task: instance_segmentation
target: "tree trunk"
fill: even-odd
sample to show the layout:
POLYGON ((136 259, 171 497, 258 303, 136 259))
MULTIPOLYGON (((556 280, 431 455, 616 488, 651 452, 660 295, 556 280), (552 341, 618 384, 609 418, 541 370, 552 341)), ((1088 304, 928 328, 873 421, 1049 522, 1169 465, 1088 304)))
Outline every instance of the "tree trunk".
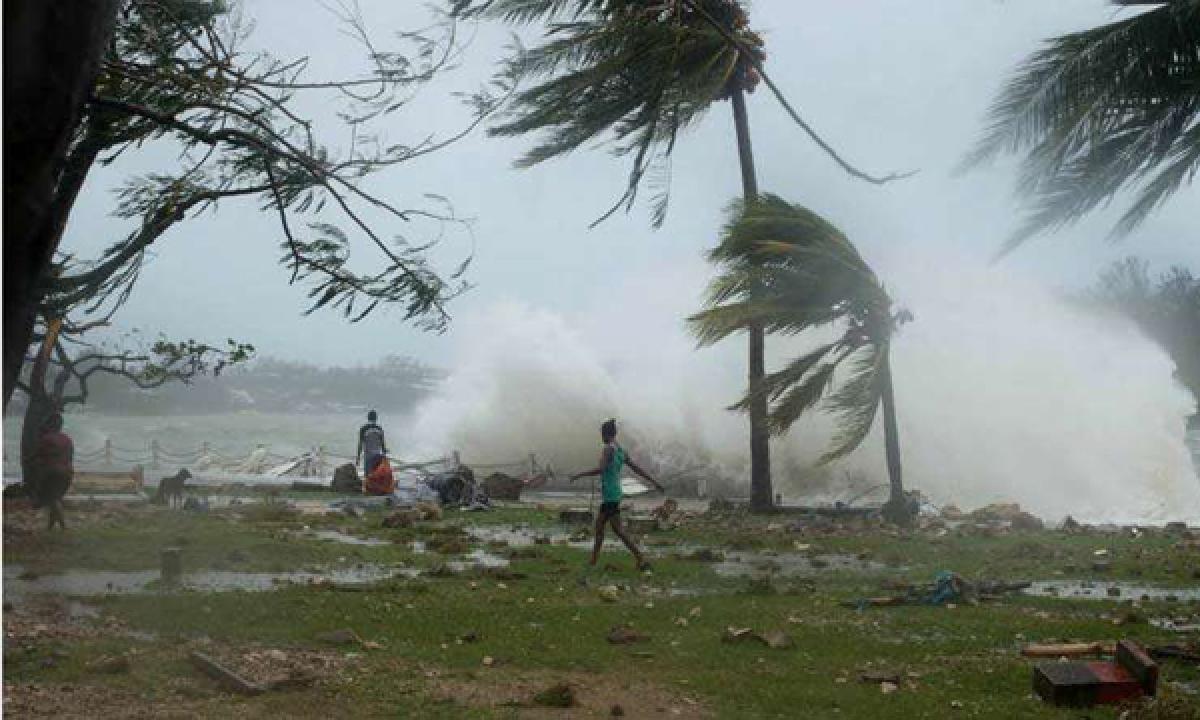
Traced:
POLYGON ((899 501, 903 499, 904 493, 902 478, 902 470, 898 434, 898 427, 895 406, 892 374, 889 358, 885 358, 883 370, 882 408, 884 417, 885 449, 890 489, 890 500, 899 501))
POLYGON ((37 487, 39 474, 33 464, 33 458, 43 425, 52 413, 58 410, 56 398, 46 392, 46 377, 51 356, 58 341, 58 337, 62 322, 57 319, 49 323, 39 352, 34 361, 29 384, 30 395, 22 423, 20 451, 20 461, 22 472, 22 481, 29 497, 38 498, 37 487))
MULTIPOLYGON (((751 510, 757 512, 770 511, 774 506, 769 453, 769 434, 767 424, 767 401, 765 397, 755 394, 749 408, 750 428, 751 476, 751 510)), ((744 200, 748 203, 756 199, 759 194, 748 123, 744 92, 739 82, 733 90, 731 96, 742 179, 744 200)), ((764 343, 764 332, 761 326, 753 324, 749 327, 748 370, 748 382, 751 390, 759 385, 765 375, 764 343)))
POLYGON ((4 3, 4 134, 3 401, 6 408, 20 372, 36 318, 39 285, 52 259, 62 220, 54 201, 65 160, 115 23, 119 0, 9 0, 4 3))
POLYGON ((902 478, 902 471, 891 367, 889 355, 884 358, 883 368, 882 407, 884 420, 885 449, 890 488, 889 499, 884 508, 884 518, 903 526, 912 522, 913 511, 905 497, 902 478))

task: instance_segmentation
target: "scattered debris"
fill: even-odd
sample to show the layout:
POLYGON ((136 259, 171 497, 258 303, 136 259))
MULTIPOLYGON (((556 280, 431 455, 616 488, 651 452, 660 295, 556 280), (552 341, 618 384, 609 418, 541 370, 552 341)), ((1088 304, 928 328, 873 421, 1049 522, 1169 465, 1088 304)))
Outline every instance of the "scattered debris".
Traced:
POLYGON ((673 498, 667 498, 664 502, 651 511, 651 516, 661 522, 668 522, 676 512, 678 508, 678 504, 673 498))
POLYGON ((1172 644, 1167 645, 1157 646, 1147 649, 1152 658, 1162 660, 1176 660, 1195 665, 1200 665, 1200 649, 1188 645, 1172 644))
POLYGON ((607 639, 610 644, 621 645, 638 643, 648 641, 650 637, 627 625, 618 625, 611 628, 607 635, 607 639))
POLYGON ((341 645, 362 644, 361 638, 351 629, 344 628, 340 629, 316 634, 316 639, 320 642, 332 645, 341 645))
POLYGON ((711 548, 700 548, 682 557, 682 559, 690 561, 709 563, 714 563, 725 562, 725 554, 711 548))
POLYGON ((334 492, 345 493, 362 493, 362 482, 358 474, 356 466, 352 463, 346 463, 336 468, 331 481, 331 488, 334 492))
POLYGON ((205 674, 211 677, 228 690, 246 695, 257 695, 264 692, 264 688, 246 680, 207 655, 198 651, 192 651, 189 656, 192 663, 205 674))
POLYGON ((443 512, 441 507, 433 503, 425 502, 419 502, 412 508, 418 515, 420 520, 425 521, 440 521, 443 517, 443 512))
POLYGON ((619 590, 616 585, 605 585, 600 587, 599 587, 597 591, 600 597, 607 602, 617 602, 619 595, 619 590))
POLYGON ((88 668, 96 672, 106 674, 123 674, 131 671, 132 665, 130 658, 124 654, 113 656, 105 655, 89 663, 88 668))
POLYGON ((593 522, 594 518, 592 511, 586 508, 569 508, 560 511, 559 516, 560 522, 567 525, 589 525, 593 522))
POLYGON ((1115 704, 1145 695, 1153 697, 1157 693, 1158 666, 1142 647, 1128 640, 1117 642, 1114 662, 1058 662, 1040 665, 1034 669, 1033 686, 1038 696, 1056 706, 1086 707, 1097 704, 1115 704))
POLYGON ((795 647, 795 642, 788 634, 780 630, 772 630, 757 634, 755 637, 768 647, 774 649, 790 649, 795 647))
POLYGON ((179 583, 183 575, 182 566, 181 549, 178 547, 168 547, 161 550, 161 579, 164 584, 171 585, 175 585, 179 583))
POLYGON ((1027 644, 1022 648, 1021 653, 1025 657, 1048 658, 1071 657, 1110 654, 1114 651, 1114 645, 1097 642, 1092 643, 1040 644, 1027 644))
POLYGON ((895 585, 896 589, 905 590, 900 594, 862 598, 858 600, 841 602, 843 606, 861 610, 867 607, 883 607, 920 604, 941 605, 952 608, 963 602, 975 604, 983 600, 993 600, 1007 594, 1023 591, 1031 587, 1033 583, 1025 581, 1016 582, 990 581, 969 582, 956 573, 948 571, 939 571, 936 575, 933 583, 925 585, 895 585))
POLYGON ((731 626, 726 628, 722 636, 722 642, 731 643, 739 642, 750 639, 754 637, 754 632, 752 628, 739 628, 731 626))
POLYGON ((497 500, 509 502, 519 502, 524 482, 519 478, 498 472, 494 472, 483 480, 483 487, 488 496, 497 500))
POLYGON ((567 683, 558 683, 536 694, 533 699, 534 704, 547 707, 558 707, 562 708, 573 707, 578 704, 574 691, 571 685, 567 683))
POLYGON ((400 510, 389 515, 383 519, 382 524, 383 528, 407 528, 412 526, 417 520, 419 516, 414 510, 400 510))

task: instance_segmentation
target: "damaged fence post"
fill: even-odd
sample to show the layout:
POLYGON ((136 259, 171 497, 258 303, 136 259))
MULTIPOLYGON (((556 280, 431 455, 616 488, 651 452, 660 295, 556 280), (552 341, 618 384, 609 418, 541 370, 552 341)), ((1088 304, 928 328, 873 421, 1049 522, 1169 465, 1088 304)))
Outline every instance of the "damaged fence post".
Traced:
POLYGON ((151 460, 150 467, 156 469, 160 468, 160 447, 157 439, 152 439, 150 444, 151 456, 151 460))
POLYGON ((113 447, 111 438, 106 438, 104 448, 104 459, 105 465, 111 467, 113 464, 113 447))
POLYGON ((453 466, 456 470, 461 467, 461 458, 460 453, 457 449, 452 452, 452 457, 453 466))
POLYGON ((170 547, 162 549, 161 556, 161 579, 164 584, 171 585, 175 585, 180 582, 182 575, 182 568, 181 549, 177 547, 170 547))

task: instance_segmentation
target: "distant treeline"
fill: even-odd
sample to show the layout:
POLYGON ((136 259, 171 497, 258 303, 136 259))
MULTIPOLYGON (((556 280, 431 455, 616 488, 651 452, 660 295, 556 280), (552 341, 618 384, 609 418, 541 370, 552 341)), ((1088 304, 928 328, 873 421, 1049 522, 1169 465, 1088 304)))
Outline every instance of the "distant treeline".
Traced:
POLYGON ((388 356, 372 366, 350 367, 326 367, 265 357, 243 367, 229 369, 217 377, 199 377, 188 384, 170 383, 154 390, 141 390, 124 378, 100 374, 90 384, 86 408, 94 412, 135 415, 148 414, 208 414, 252 409, 263 412, 287 412, 291 413, 357 411, 369 407, 398 411, 410 410, 444 378, 445 372, 408 357, 388 356))

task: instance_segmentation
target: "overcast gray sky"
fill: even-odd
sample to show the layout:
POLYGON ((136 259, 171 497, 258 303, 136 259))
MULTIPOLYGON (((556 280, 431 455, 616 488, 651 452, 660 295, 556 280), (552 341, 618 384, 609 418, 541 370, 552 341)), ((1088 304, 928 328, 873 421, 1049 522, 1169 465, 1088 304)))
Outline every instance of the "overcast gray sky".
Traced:
MULTIPOLYGON (((859 245, 901 302, 920 304, 921 275, 969 265, 980 270, 1021 215, 1013 195, 1013 162, 956 178, 951 172, 981 130, 986 107, 1018 62, 1050 36, 1107 22, 1120 12, 1102 0, 861 0, 850 2, 759 0, 752 7, 753 23, 766 37, 769 71, 803 114, 845 156, 871 172, 919 169, 913 178, 879 188, 850 179, 806 138, 765 91, 750 97, 749 109, 761 187, 825 214, 859 245)), ((708 275, 702 253, 713 244, 725 205, 741 191, 728 104, 718 104, 704 122, 682 138, 675 156, 672 212, 662 230, 651 229, 645 206, 590 230, 586 226, 622 192, 627 166, 601 148, 528 170, 513 170, 511 161, 529 145, 525 140, 491 139, 481 132, 443 152, 372 178, 367 188, 402 205, 428 192, 449 196, 460 214, 475 218, 472 238, 451 236, 435 255, 447 270, 473 248, 475 259, 468 276, 476 288, 450 306, 456 319, 478 316, 495 303, 513 301, 605 326, 639 324, 678 330, 681 312, 697 306, 708 275), (670 302, 654 302, 669 282, 670 302)), ((292 287, 277 262, 280 234, 274 219, 251 202, 235 201, 171 231, 155 247, 153 260, 120 318, 121 326, 205 339, 239 338, 255 343, 262 354, 328 364, 359 364, 396 352, 445 365, 456 327, 441 337, 404 327, 398 312, 385 310, 353 326, 331 311, 303 317, 304 287, 292 287)), ((1116 246, 1103 240, 1116 212, 1099 214, 1056 235, 1037 239, 989 271, 1047 288, 1080 287, 1112 260, 1134 252, 1157 264, 1200 265, 1195 218, 1197 187, 1184 190, 1134 235, 1116 246)), ((243 0, 243 13, 257 24, 252 42, 282 58, 311 55, 314 77, 353 75, 360 57, 318 0, 243 0)), ((459 68, 379 128, 394 142, 406 142, 457 128, 464 116, 451 91, 472 89, 487 78, 509 35, 505 27, 482 26, 459 68)), ((112 190, 123 178, 173 162, 170 148, 150 148, 95 173, 71 218, 65 249, 92 254, 115 237, 124 225, 110 218, 112 190)), ((423 1, 361 0, 362 11, 379 46, 388 47, 392 31, 428 24, 423 1)), ((331 131, 326 140, 337 147, 344 134, 331 131)), ((311 107, 322 118, 330 108, 311 107)))

